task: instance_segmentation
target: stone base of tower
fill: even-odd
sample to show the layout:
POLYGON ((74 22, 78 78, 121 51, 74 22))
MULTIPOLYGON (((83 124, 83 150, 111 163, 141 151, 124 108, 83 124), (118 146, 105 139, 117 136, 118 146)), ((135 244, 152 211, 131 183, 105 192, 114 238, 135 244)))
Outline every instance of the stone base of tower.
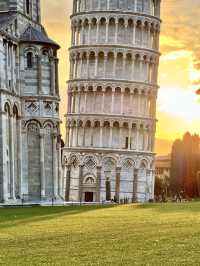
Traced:
POLYGON ((25 198, 23 199, 9 199, 2 202, 0 202, 0 207, 13 206, 19 206, 26 205, 24 206, 35 205, 46 206, 59 205, 63 205, 64 203, 64 197, 58 196, 59 197, 55 197, 49 198, 51 197, 45 198, 44 198, 33 200, 29 200, 25 198))
POLYGON ((130 203, 133 202, 144 202, 154 198, 154 169, 153 171, 154 154, 147 154, 136 152, 115 151, 103 150, 96 151, 80 150, 78 151, 66 148, 64 151, 65 179, 65 200, 68 202, 105 202, 110 201, 130 203))

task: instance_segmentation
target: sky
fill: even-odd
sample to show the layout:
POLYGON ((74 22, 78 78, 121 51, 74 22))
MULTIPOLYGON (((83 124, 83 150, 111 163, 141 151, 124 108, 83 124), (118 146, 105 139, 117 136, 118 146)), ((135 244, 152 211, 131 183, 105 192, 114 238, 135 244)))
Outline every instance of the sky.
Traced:
MULTIPOLYGON (((156 152, 161 155, 170 153, 171 145, 173 140, 180 137, 187 131, 194 133, 200 134, 200 96, 196 95, 196 90, 200 88, 200 5, 199 0, 162 0, 161 10, 162 28, 161 26, 160 49, 162 55, 160 59, 159 76, 159 83, 160 87, 158 95, 157 110, 157 119, 158 119, 156 136, 157 140, 156 145, 156 152)), ((64 118, 67 108, 67 83, 69 70, 68 51, 71 39, 70 32, 70 15, 72 11, 72 0, 41 0, 42 6, 42 21, 48 32, 49 36, 55 40, 60 44, 61 48, 59 52, 60 64, 60 80, 61 104, 61 118, 63 122, 61 126, 63 133, 65 123, 64 118)))

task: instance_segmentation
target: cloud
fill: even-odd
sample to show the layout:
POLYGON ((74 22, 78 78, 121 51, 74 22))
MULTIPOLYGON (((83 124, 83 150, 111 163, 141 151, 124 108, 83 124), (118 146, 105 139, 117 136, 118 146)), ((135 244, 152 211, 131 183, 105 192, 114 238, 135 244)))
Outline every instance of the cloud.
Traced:
POLYGON ((164 53, 173 51, 182 50, 188 50, 192 52, 194 68, 200 71, 200 47, 199 43, 200 29, 200 25, 199 14, 199 0, 167 0, 162 2, 162 11, 163 25, 162 34, 169 39, 174 40, 174 45, 168 44, 161 44, 161 48, 164 52, 164 53))

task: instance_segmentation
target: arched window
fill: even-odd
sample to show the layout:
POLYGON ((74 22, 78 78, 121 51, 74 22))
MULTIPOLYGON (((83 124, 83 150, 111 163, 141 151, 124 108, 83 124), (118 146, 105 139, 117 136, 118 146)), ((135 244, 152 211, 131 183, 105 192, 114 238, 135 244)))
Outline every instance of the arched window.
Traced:
POLYGON ((32 52, 28 52, 27 55, 27 68, 33 68, 33 56, 32 52))
POLYGON ((85 182, 85 184, 90 184, 91 185, 95 183, 95 182, 94 178, 90 177, 88 177, 85 182))
POLYGON ((26 12, 29 16, 30 12, 30 0, 26 0, 26 12))

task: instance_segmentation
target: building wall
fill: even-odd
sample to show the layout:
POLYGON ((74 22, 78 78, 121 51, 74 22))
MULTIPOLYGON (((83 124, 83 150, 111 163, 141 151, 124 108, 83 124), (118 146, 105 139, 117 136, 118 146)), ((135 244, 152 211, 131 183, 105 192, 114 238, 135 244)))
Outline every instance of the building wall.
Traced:
MULTIPOLYGON (((10 13, 3 13, 7 18, 8 22, 1 26, 1 30, 5 32, 4 36, 0 34, 0 143, 3 143, 0 147, 0 202, 11 203, 15 203, 23 199, 34 201, 49 200, 53 197, 58 200, 63 197, 61 170, 60 124, 59 113, 58 63, 57 54, 58 47, 51 43, 23 42, 20 41, 20 36, 30 24, 38 30, 43 31, 42 26, 37 22, 40 22, 39 14, 40 10, 39 1, 30 1, 31 9, 29 15, 24 8, 24 0, 7 2, 10 13), (27 57, 31 55, 31 62, 27 57)), ((1 9, 5 5, 0 5, 0 11, 1 9)))

